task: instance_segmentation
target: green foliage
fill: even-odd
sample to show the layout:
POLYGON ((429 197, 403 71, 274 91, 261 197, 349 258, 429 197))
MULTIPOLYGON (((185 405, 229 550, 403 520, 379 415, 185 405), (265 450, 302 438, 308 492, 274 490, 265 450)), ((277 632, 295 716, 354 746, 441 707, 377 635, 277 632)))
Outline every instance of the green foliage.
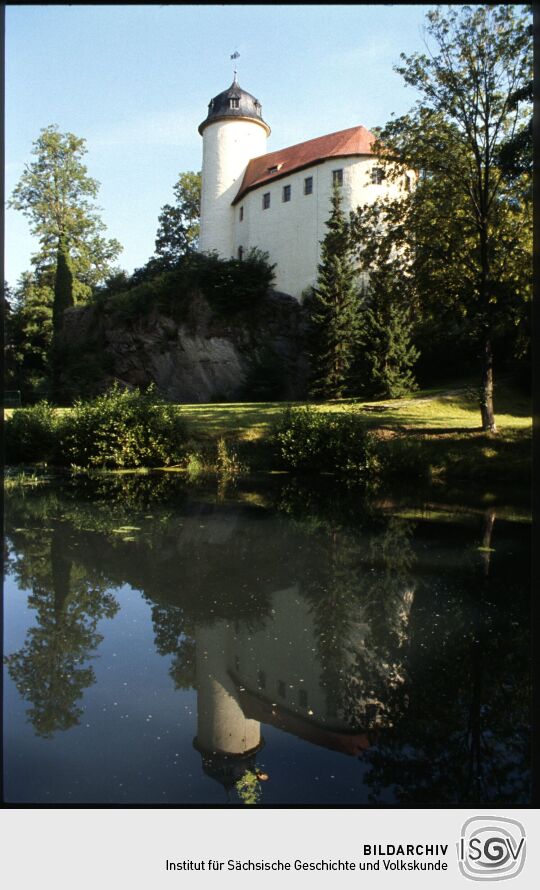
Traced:
POLYGON ((401 218, 401 200, 391 203, 379 203, 359 209, 350 214, 351 239, 355 245, 356 254, 367 280, 360 306, 361 331, 360 340, 362 348, 359 352, 355 369, 358 387, 377 397, 386 398, 397 398, 417 388, 412 369, 420 354, 412 342, 413 330, 413 309, 417 302, 416 284, 410 268, 411 262, 410 254, 402 245, 396 250, 395 229, 401 218))
POLYGON ((74 277, 79 286, 78 295, 89 295, 91 287, 104 280, 110 272, 111 264, 122 249, 117 241, 104 239, 100 233, 105 229, 93 201, 98 194, 99 183, 89 176, 82 160, 87 151, 84 140, 71 133, 61 134, 55 124, 42 129, 33 147, 34 162, 27 166, 13 192, 8 205, 20 211, 31 220, 31 232, 39 238, 40 250, 31 260, 37 271, 56 268, 56 259, 60 238, 64 238, 71 257, 74 277))
POLYGON ((262 795, 262 790, 258 776, 256 772, 247 769, 242 776, 235 782, 235 789, 237 794, 243 805, 256 805, 260 803, 262 795))
POLYGON ((72 306, 74 302, 73 295, 73 273, 68 249, 65 236, 62 235, 59 240, 57 255, 56 272, 54 290, 53 319, 53 328, 56 333, 61 328, 63 312, 68 308, 72 306))
POLYGON ((49 355, 53 333, 52 319, 54 296, 54 288, 41 276, 28 272, 23 274, 15 290, 5 318, 5 332, 6 342, 5 357, 6 387, 20 390, 23 402, 46 396, 50 387, 49 355))
POLYGON ((350 475, 363 475, 374 470, 374 442, 372 435, 358 416, 353 413, 324 412, 308 407, 301 408, 289 408, 284 411, 274 430, 274 439, 281 459, 287 468, 295 471, 308 473, 321 472, 350 475))
POLYGON ((350 390, 350 370, 358 341, 358 299, 355 268, 352 259, 349 228, 341 208, 341 194, 338 186, 334 186, 332 197, 332 213, 326 224, 328 231, 323 241, 317 283, 306 303, 312 330, 310 356, 312 367, 310 393, 321 398, 341 398, 350 390))
POLYGON ((31 407, 15 410, 11 419, 5 424, 5 451, 6 463, 20 464, 55 461, 58 444, 58 417, 53 407, 45 400, 31 407))
POLYGON ((393 177, 398 176, 396 161, 421 173, 417 185, 404 205, 406 216, 396 227, 396 242, 408 246, 421 301, 429 318, 437 317, 441 306, 450 308, 462 327, 474 333, 484 388, 482 428, 495 430, 492 399, 494 354, 513 331, 516 349, 521 349, 527 326, 528 306, 531 296, 532 219, 530 151, 527 147, 531 109, 532 34, 530 8, 503 4, 438 9, 428 12, 427 37, 430 42, 430 55, 402 56, 403 65, 396 69, 420 96, 415 108, 408 114, 392 121, 381 131, 379 150, 393 177))
POLYGON ((269 344, 262 344, 250 357, 248 361, 248 368, 245 381, 242 390, 242 397, 251 401, 273 401, 283 398, 287 391, 288 385, 288 378, 286 365, 284 361, 269 344))
POLYGON ((167 466, 179 461, 184 453, 185 432, 183 422, 176 408, 162 400, 153 386, 143 392, 122 390, 116 384, 110 390, 88 402, 77 401, 72 410, 62 413, 56 411, 45 401, 31 408, 15 411, 6 425, 6 459, 8 463, 49 462, 53 464, 91 468, 127 468, 167 466))
POLYGON ((165 261, 167 265, 172 266, 184 255, 188 252, 197 249, 200 225, 201 174, 190 171, 181 174, 174 187, 175 205, 163 205, 158 221, 159 226, 156 238, 156 255, 165 261))
POLYGON ((107 392, 88 402, 77 401, 72 411, 66 414, 61 433, 64 461, 77 466, 130 468, 171 465, 182 457, 184 441, 184 426, 176 408, 162 400, 153 385, 143 392, 136 389, 130 392, 115 385, 107 392))
POLYGON ((99 303, 116 317, 127 320, 157 309, 177 321, 185 321, 189 314, 190 298, 197 292, 201 292, 215 312, 224 317, 231 316, 253 305, 264 298, 274 279, 273 267, 269 264, 267 255, 255 249, 250 251, 244 260, 222 260, 216 254, 206 255, 191 252, 184 255, 173 269, 164 269, 162 264, 151 261, 131 278, 134 285, 122 293, 108 292, 105 288, 99 296, 99 303))

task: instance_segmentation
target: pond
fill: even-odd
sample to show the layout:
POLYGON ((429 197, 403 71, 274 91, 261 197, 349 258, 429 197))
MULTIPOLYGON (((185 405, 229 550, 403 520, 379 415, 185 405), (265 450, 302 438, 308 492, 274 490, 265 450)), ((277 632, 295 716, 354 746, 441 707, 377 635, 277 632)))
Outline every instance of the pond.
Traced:
POLYGON ((190 485, 171 475, 73 477, 7 492, 4 628, 4 796, 9 803, 217 805, 525 805, 530 802, 529 725, 530 522, 527 507, 494 494, 462 497, 450 492, 370 495, 357 489, 303 485, 288 478, 190 485))

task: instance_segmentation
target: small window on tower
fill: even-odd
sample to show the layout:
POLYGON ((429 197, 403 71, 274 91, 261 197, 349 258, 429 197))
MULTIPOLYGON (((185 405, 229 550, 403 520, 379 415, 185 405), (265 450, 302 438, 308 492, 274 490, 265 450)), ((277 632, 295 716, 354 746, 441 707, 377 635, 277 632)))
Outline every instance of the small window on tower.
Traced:
POLYGON ((268 209, 270 206, 270 193, 264 193, 263 196, 262 201, 262 205, 263 209, 268 209))
POLYGON ((308 195, 312 194, 313 190, 313 178, 314 177, 310 176, 304 179, 304 195, 308 195))
POLYGON ((237 98, 231 98, 229 101, 230 108, 235 109, 239 109, 239 99, 237 98))
POLYGON ((283 188, 283 199, 282 197, 283 202, 289 202, 291 199, 291 186, 286 184, 283 188))
POLYGON ((242 205, 239 210, 239 220, 242 221, 243 221, 244 217, 244 208, 242 205))
POLYGON ((378 185, 382 184, 382 183, 385 178, 384 170, 379 167, 374 167, 371 172, 371 182, 378 185))
POLYGON ((343 186, 343 169, 332 170, 333 184, 335 186, 343 186))
POLYGON ((239 246, 238 249, 238 257, 239 261, 242 261, 244 252, 243 246, 239 246))

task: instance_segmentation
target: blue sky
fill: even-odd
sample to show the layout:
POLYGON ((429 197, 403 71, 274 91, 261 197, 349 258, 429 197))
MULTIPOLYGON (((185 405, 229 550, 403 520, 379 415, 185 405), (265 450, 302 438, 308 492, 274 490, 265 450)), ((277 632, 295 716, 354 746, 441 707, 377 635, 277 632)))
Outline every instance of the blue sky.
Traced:
MULTIPOLYGON (((257 5, 8 6, 6 10, 6 195, 10 194, 31 155, 32 144, 42 128, 54 124, 87 140, 87 172, 101 183, 98 201, 109 237, 116 237, 125 248, 117 263, 130 272, 153 255, 159 209, 172 199, 172 188, 180 172, 201 169, 202 142, 196 127, 205 118, 209 99, 231 85, 233 66, 229 55, 238 50, 238 79, 241 86, 261 100, 264 117, 273 130, 267 148, 273 150, 358 124, 373 127, 407 111, 415 102, 415 94, 393 70, 401 53, 424 51, 423 28, 428 5, 326 5, 257 5)), ((6 210, 6 278, 12 286, 30 265, 30 256, 35 247, 26 218, 19 212, 6 210)))

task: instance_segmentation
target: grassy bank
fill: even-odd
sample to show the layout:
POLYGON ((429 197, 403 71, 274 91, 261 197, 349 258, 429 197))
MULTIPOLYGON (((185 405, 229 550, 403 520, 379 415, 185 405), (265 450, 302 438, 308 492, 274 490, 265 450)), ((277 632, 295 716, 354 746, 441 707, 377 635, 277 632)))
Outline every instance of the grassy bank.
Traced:
MULTIPOLYGON (((364 402, 353 400, 332 401, 310 406, 305 413, 324 428, 333 426, 333 438, 325 442, 325 455, 318 466, 316 459, 311 462, 320 472, 331 473, 336 471, 332 458, 332 442, 339 441, 342 429, 352 443, 351 452, 355 450, 355 435, 364 444, 369 454, 368 471, 387 477, 398 476, 447 480, 476 479, 494 482, 503 481, 529 482, 532 423, 529 400, 509 385, 500 383, 495 392, 495 408, 498 434, 483 433, 480 428, 480 414, 474 394, 467 385, 421 391, 410 397, 394 401, 364 402)), ((207 471, 225 470, 229 472, 287 470, 294 468, 276 439, 276 425, 283 424, 283 412, 288 406, 297 412, 306 406, 264 402, 175 406, 182 429, 182 445, 170 442, 176 449, 175 459, 166 462, 176 469, 207 471)), ((291 439, 290 449, 313 448, 313 441, 303 430, 291 439)), ((71 415, 70 409, 56 409, 56 416, 65 422, 71 415)), ((17 415, 17 408, 5 412, 8 417, 17 415)))

